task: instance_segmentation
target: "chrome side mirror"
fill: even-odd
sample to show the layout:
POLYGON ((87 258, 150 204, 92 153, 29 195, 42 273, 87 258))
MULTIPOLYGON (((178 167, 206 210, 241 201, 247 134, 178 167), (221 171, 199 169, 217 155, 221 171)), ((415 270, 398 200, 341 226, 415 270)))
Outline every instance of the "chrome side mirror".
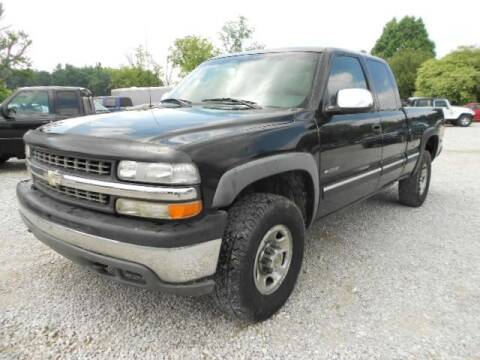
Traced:
POLYGON ((372 108, 374 104, 373 97, 370 91, 366 89, 356 88, 351 88, 349 89, 342 89, 337 92, 337 102, 336 106, 329 106, 327 109, 328 112, 338 112, 342 113, 349 112, 359 112, 370 109, 372 108))
POLYGON ((343 109, 347 110, 352 109, 367 109, 373 107, 373 97, 370 91, 365 89, 355 88, 350 89, 343 89, 338 91, 337 96, 337 106, 339 109, 343 109))
POLYGON ((3 117, 7 120, 14 120, 15 118, 16 110, 13 108, 8 108, 8 104, 2 104, 0 107, 0 112, 3 117))

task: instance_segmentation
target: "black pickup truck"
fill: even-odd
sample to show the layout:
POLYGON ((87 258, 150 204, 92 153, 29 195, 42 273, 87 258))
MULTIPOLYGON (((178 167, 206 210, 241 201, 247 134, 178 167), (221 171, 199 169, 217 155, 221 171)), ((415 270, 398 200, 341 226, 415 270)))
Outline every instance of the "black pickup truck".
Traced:
POLYGON ((63 255, 101 274, 124 283, 187 295, 201 295, 211 293, 221 308, 239 318, 258 321, 268 318, 283 305, 293 290, 302 264, 305 232, 313 221, 370 196, 398 182, 400 203, 414 207, 421 206, 427 196, 431 175, 431 163, 441 151, 444 127, 442 111, 431 108, 403 108, 392 72, 383 60, 364 54, 329 48, 296 48, 284 50, 243 53, 213 58, 200 66, 180 83, 161 104, 154 108, 57 122, 26 133, 27 161, 33 179, 18 183, 17 194, 23 219, 36 237, 63 255))
POLYGON ((25 158, 23 136, 28 130, 36 128, 44 124, 54 121, 91 114, 95 114, 95 109, 92 94, 88 89, 76 87, 45 86, 29 87, 19 89, 2 103, 0 107, 0 163, 7 161, 11 157, 25 158))

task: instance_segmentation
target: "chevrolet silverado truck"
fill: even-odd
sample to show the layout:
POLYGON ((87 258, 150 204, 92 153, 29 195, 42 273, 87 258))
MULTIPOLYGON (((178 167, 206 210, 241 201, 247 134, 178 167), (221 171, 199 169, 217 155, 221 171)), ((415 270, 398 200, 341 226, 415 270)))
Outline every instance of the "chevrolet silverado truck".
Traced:
POLYGON ((28 228, 40 240, 61 254, 104 276, 125 283, 185 295, 211 294, 222 309, 240 319, 259 321, 269 318, 285 303, 294 288, 303 260, 305 231, 314 221, 398 183, 400 203, 413 207, 422 206, 427 196, 432 172, 431 163, 440 154, 444 129, 442 111, 431 108, 402 108, 394 76, 385 61, 365 54, 330 48, 296 48, 283 50, 251 52, 217 57, 205 62, 182 81, 158 106, 141 110, 92 116, 53 123, 25 134, 27 161, 32 178, 18 184, 17 195, 21 214, 28 228))
POLYGON ((91 92, 87 89, 75 87, 44 86, 20 88, 16 91, 0 105, 0 164, 12 157, 25 158, 23 137, 28 130, 33 129, 50 122, 78 116, 93 114, 96 112, 91 92))
POLYGON ((470 126, 475 115, 475 112, 470 108, 466 106, 452 106, 448 99, 438 98, 427 98, 418 97, 414 98, 410 98, 409 101, 410 105, 414 107, 432 107, 442 109, 444 117, 446 123, 449 123, 455 126, 466 127, 470 126))

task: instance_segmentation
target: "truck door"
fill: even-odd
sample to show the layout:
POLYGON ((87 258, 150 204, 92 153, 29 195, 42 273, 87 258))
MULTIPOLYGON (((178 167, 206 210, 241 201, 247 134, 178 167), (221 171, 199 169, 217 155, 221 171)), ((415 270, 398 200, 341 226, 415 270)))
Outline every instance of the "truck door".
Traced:
POLYGON ((380 181, 380 188, 394 181, 398 180, 403 170, 405 163, 408 132, 408 127, 405 114, 401 108, 401 104, 397 86, 393 75, 387 65, 379 61, 371 59, 366 60, 367 67, 375 92, 377 98, 378 110, 381 118, 383 151, 382 160, 382 173, 380 181))
MULTIPOLYGON (((373 109, 356 112, 328 114, 324 112, 323 118, 320 122, 320 176, 323 192, 322 204, 319 209, 320 215, 325 215, 372 193, 377 189, 381 171, 382 143, 381 126, 379 113, 373 109)), ((336 96, 339 90, 353 88, 370 89, 362 63, 358 57, 351 55, 337 55, 333 58, 323 102, 327 106, 336 105, 336 96)))
POLYGON ((52 106, 48 90, 26 89, 18 92, 11 98, 5 106, 11 118, 7 119, 0 117, 0 126, 2 143, 4 143, 2 152, 12 154, 23 154, 23 136, 28 130, 36 128, 44 124, 54 120, 54 116, 51 111, 52 106))
POLYGON ((451 119, 455 118, 455 115, 449 104, 446 100, 440 99, 436 99, 435 101, 434 99, 433 106, 435 108, 441 108, 443 112, 445 120, 446 119, 451 119))

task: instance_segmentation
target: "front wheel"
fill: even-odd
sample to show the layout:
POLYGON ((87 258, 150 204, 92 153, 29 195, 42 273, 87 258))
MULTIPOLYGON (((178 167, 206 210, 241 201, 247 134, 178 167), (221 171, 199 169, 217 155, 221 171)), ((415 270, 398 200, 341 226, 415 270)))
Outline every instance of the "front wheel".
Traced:
POLYGON ((399 181, 399 200, 402 204, 413 207, 418 207, 422 205, 426 198, 428 193, 431 176, 431 154, 427 151, 423 151, 422 158, 421 156, 419 167, 416 172, 412 174, 409 178, 399 181))
POLYGON ((469 127, 472 122, 472 117, 468 115, 461 115, 459 119, 456 121, 456 125, 463 127, 469 127))
POLYGON ((222 242, 222 247, 216 275, 215 299, 223 310, 237 318, 249 321, 262 321, 272 316, 286 302, 293 290, 303 261, 304 238, 305 228, 302 213, 295 203, 282 196, 272 194, 256 193, 243 198, 233 205, 229 212, 229 218, 222 242))

